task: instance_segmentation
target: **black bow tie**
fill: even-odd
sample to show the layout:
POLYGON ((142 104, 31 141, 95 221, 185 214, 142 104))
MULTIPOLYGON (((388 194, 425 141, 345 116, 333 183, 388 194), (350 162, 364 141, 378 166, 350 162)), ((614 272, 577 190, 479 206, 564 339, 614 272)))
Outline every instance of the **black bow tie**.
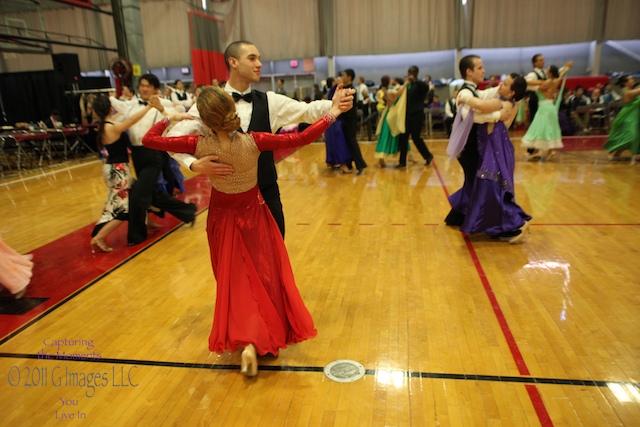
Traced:
POLYGON ((147 106, 148 104, 148 102, 146 101, 139 100, 139 104, 142 105, 147 106))
POLYGON ((233 92, 232 95, 234 102, 236 102, 243 98, 246 102, 251 103, 252 101, 252 93, 250 92, 245 94, 241 94, 236 92, 233 92))

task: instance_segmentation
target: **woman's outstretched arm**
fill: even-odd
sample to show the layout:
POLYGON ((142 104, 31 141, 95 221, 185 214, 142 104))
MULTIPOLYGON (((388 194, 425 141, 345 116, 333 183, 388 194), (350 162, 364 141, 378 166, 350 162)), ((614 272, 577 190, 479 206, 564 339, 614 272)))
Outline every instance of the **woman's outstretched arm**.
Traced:
POLYGON ((197 144, 200 137, 199 135, 189 135, 174 137, 163 137, 162 134, 172 121, 169 117, 165 117, 163 120, 155 124, 147 133, 143 138, 142 142, 145 147, 163 151, 170 151, 184 153, 194 154, 196 149, 197 144))
POLYGON ((336 119, 341 113, 347 111, 353 107, 353 94, 356 92, 352 89, 344 89, 340 84, 335 92, 344 91, 340 97, 334 96, 332 100, 333 104, 329 112, 323 117, 301 133, 295 134, 274 134, 257 132, 252 134, 257 146, 260 151, 270 151, 281 148, 294 147, 305 145, 310 143, 317 139, 336 119))

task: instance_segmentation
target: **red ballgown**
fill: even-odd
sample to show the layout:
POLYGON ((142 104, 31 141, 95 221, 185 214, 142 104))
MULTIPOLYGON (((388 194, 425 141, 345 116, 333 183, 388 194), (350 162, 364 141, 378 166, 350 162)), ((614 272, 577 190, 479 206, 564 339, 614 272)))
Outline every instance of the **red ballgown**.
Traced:
POLYGON ((169 138, 160 136, 168 124, 167 119, 155 125, 143 139, 143 144, 149 148, 192 154, 199 158, 208 155, 218 155, 220 162, 232 165, 236 171, 225 179, 210 176, 212 190, 207 222, 207 230, 213 271, 217 282, 217 293, 213 325, 209 340, 210 350, 220 353, 226 350, 230 352, 253 343, 258 354, 278 354, 279 350, 291 344, 315 337, 317 333, 311 316, 304 304, 296 285, 285 245, 277 225, 257 187, 257 160, 261 151, 305 145, 319 137, 335 119, 329 114, 299 134, 276 135, 268 133, 233 133, 229 150, 225 151, 214 133, 169 138))

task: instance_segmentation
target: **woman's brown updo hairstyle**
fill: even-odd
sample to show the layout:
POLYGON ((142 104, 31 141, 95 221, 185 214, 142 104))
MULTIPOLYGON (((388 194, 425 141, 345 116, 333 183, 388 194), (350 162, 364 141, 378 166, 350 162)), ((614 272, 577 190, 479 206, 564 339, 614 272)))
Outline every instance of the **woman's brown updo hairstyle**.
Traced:
POLYGON ((230 95, 218 87, 206 86, 197 97, 197 106, 201 119, 205 125, 215 131, 230 132, 236 131, 240 126, 240 120, 236 113, 235 103, 230 95))

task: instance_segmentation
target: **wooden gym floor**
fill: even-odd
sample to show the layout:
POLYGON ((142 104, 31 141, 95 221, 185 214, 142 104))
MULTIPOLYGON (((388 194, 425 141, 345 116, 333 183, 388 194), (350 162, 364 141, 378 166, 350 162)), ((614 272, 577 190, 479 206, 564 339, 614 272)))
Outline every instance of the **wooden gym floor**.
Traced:
POLYGON ((460 166, 446 163, 444 140, 427 140, 436 157, 431 168, 417 163, 406 169, 380 168, 373 159, 374 143, 361 144, 369 165, 363 176, 343 175, 325 168, 323 143, 302 148, 277 164, 287 226, 286 242, 300 291, 316 323, 318 337, 283 350, 278 358, 262 358, 259 375, 253 380, 238 374, 239 354, 210 354, 207 345, 215 301, 215 284, 210 265, 205 230, 208 182, 201 177, 190 178, 185 198, 198 203, 201 212, 193 229, 167 217, 147 244, 127 248, 123 225, 109 240, 115 252, 91 254, 89 235, 106 197, 98 160, 72 164, 0 182, 0 234, 8 244, 23 253, 34 252, 35 274, 24 301, 16 304, 3 292, 0 308, 22 314, 0 314, 0 426, 78 425, 105 426, 528 426, 634 426, 640 418, 640 196, 640 166, 623 162, 609 163, 604 151, 564 151, 551 162, 526 163, 517 139, 516 200, 534 219, 525 243, 512 245, 462 233, 442 223, 448 209, 447 196, 463 183, 460 166), (321 368, 338 359, 354 359, 366 368, 364 377, 351 383, 337 383, 325 377, 321 368), (85 360, 66 359, 62 354, 86 354, 85 360))

